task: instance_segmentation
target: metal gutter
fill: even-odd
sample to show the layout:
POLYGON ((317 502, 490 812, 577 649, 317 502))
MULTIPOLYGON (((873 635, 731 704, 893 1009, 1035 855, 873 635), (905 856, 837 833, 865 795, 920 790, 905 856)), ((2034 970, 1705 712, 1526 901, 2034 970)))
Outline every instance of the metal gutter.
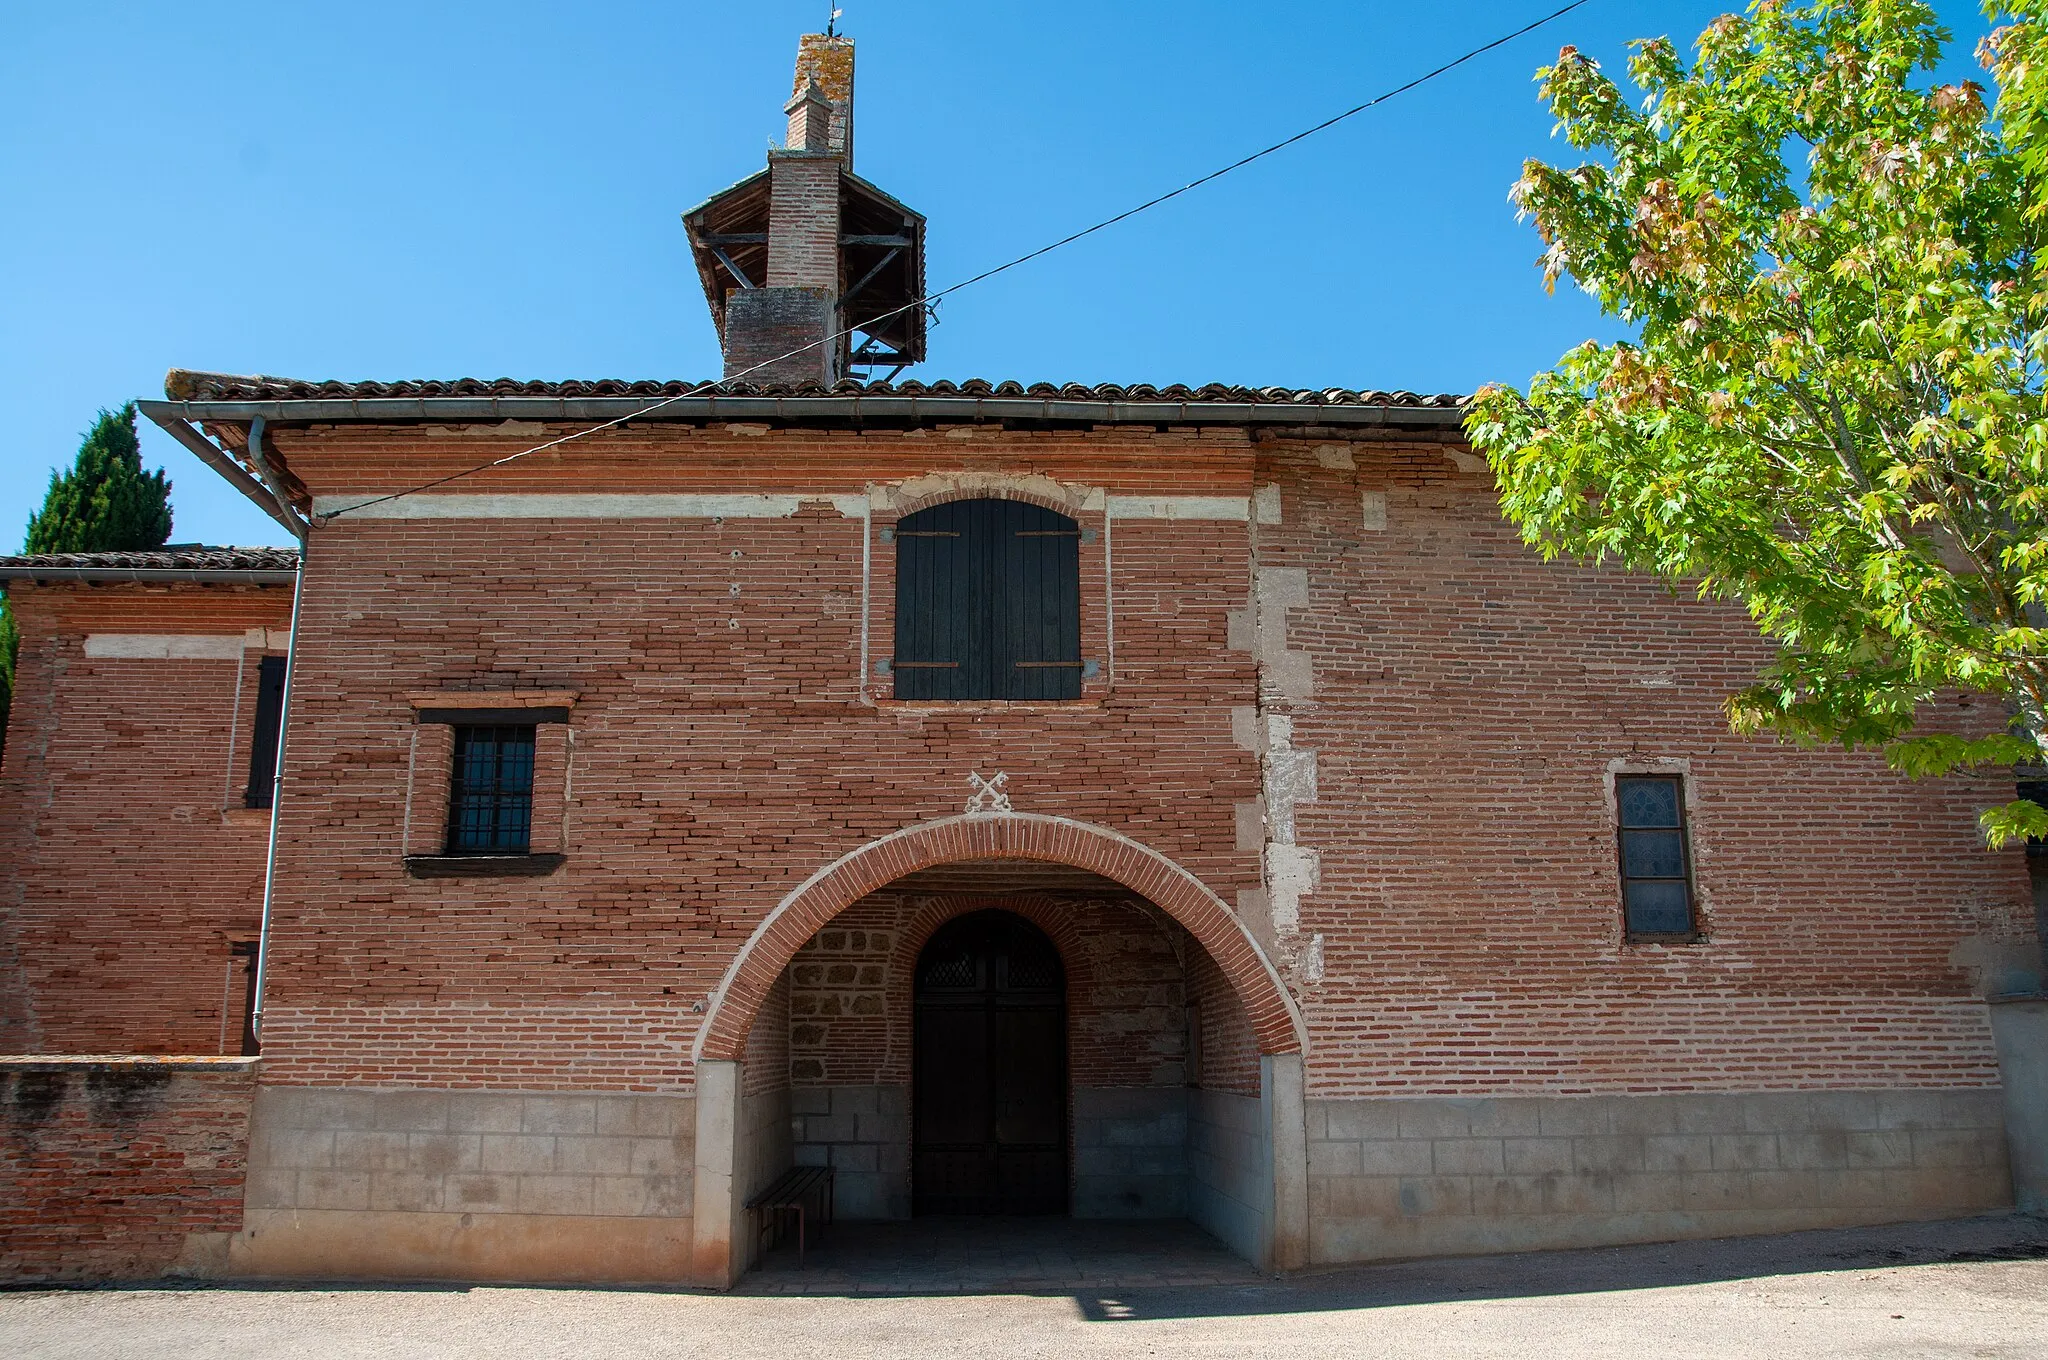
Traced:
POLYGON ((296 660, 306 559, 302 549, 295 574, 289 639, 286 650, 285 672, 279 708, 277 741, 273 763, 272 789, 263 890, 249 1026, 259 1052, 261 1048, 268 950, 273 914, 281 810, 284 799, 284 777, 296 667, 296 660))
POLYGON ((1100 401, 1021 397, 972 397, 851 394, 820 397, 713 395, 686 398, 505 396, 475 397, 315 398, 250 401, 143 401, 137 405, 156 422, 192 422, 393 423, 411 421, 465 422, 514 420, 609 421, 649 411, 648 420, 682 422, 771 420, 799 424, 815 421, 907 420, 914 424, 1029 420, 1091 425, 1133 424, 1366 427, 1460 427, 1465 413, 1462 407, 1175 401, 1100 401))
POLYGON ((0 565, 0 580, 25 580, 44 583, 69 582, 107 583, 197 583, 250 584, 263 586, 290 585, 295 582, 296 572, 276 569, 72 567, 0 565))
POLYGON ((165 410, 171 404, 158 401, 141 401, 136 404, 149 418, 301 540, 305 537, 305 525, 293 516, 281 512, 280 504, 265 486, 209 440, 199 429, 165 410))

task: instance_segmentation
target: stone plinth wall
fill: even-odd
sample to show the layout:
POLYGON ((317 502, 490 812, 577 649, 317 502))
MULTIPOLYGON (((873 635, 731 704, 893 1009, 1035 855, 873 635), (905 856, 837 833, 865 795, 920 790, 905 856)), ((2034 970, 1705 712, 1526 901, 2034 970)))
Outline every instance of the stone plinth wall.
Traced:
POLYGON ((265 1087, 257 1097, 250 1155, 247 1228, 233 1243, 229 1266, 238 1274, 667 1282, 687 1279, 693 1192, 694 1102, 690 1097, 613 1093, 588 1095, 459 1090, 265 1087))
POLYGON ((256 1059, 233 1059, 0 1057, 0 1278, 11 1282, 146 1279, 170 1273, 206 1273, 224 1258, 227 1236, 241 1226, 244 1172, 256 1059))
POLYGON ((1311 1260, 1326 1263, 1424 1255, 1575 1247, 1947 1217, 1999 1209, 2012 1203, 1999 1090, 1965 1089, 1797 1092, 1580 1098, 1308 1100, 1311 1260))
POLYGON ((1271 1182, 1263 1130, 1264 1116, 1261 1098, 1228 1091, 1197 1089, 1188 1091, 1188 1216, 1245 1258, 1257 1260, 1270 1230, 1271 1182))
POLYGON ((1081 1088, 1072 1091, 1072 1215, 1078 1218, 1178 1218, 1187 1212, 1188 1128, 1188 1090, 1179 1087, 1081 1088))
POLYGON ((800 1165, 834 1166, 836 1216, 851 1220, 903 1219, 911 1216, 909 1085, 905 1084, 798 1087, 791 1092, 795 1161, 800 1165))

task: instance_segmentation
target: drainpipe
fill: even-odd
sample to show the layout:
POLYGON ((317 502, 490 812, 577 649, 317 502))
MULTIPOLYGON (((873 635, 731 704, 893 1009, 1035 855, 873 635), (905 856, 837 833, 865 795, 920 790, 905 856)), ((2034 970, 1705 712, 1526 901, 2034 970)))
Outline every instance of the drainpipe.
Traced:
MULTIPOLYGON (((298 564, 296 568, 284 684, 280 702, 279 729, 274 761, 263 897, 256 953, 250 1023, 259 1051, 262 1043, 268 949, 273 911, 283 783, 296 666, 295 661, 300 632, 300 614, 309 534, 301 533, 298 564)), ((253 463, 266 474, 264 480, 276 495, 276 483, 268 474, 268 463, 261 450, 267 422, 259 415, 251 421, 248 445, 253 463)))

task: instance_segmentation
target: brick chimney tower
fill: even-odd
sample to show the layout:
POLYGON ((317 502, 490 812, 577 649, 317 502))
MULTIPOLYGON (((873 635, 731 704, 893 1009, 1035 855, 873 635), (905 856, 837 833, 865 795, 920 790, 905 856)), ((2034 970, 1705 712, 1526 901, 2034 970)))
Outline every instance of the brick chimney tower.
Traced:
POLYGON ((854 48, 850 38, 810 33, 800 39, 784 146, 770 151, 766 168, 683 215, 724 352, 724 377, 752 385, 830 386, 857 368, 888 364, 897 369, 922 359, 926 313, 915 301, 923 292, 923 218, 852 173, 854 48), (863 331, 856 347, 850 332, 863 331))

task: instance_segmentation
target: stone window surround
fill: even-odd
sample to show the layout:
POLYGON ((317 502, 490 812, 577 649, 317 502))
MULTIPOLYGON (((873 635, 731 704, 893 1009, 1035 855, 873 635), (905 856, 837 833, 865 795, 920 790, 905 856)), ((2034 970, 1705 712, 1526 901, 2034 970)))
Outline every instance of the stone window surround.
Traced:
POLYGON ((1603 773, 1603 795, 1608 827, 1615 840, 1613 900, 1621 946, 1625 949, 1704 946, 1711 943, 1711 900, 1703 879, 1697 811, 1698 783, 1689 758, 1634 755, 1609 760, 1603 773), (1619 852, 1620 814, 1617 779, 1635 776, 1664 776, 1678 779, 1693 924, 1691 933, 1683 935, 1637 935, 1628 930, 1619 852))
POLYGON ((572 737, 571 719, 578 692, 566 690, 492 690, 488 691, 421 691, 407 696, 414 717, 402 838, 406 872, 413 878, 532 877, 551 875, 567 860, 572 737), (531 832, 528 853, 508 855, 446 854, 446 811, 452 783, 454 725, 467 723, 534 724, 536 731, 531 832))

